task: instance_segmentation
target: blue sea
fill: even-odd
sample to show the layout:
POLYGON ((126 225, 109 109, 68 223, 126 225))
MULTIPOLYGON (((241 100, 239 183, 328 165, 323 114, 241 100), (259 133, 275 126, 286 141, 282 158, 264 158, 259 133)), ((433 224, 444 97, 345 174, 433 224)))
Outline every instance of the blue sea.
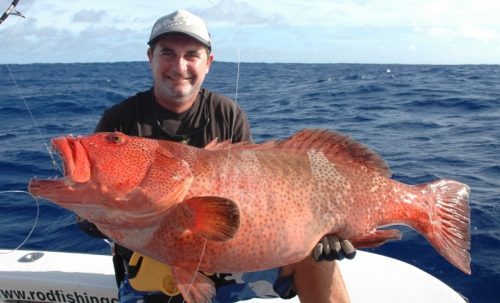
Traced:
MULTIPOLYGON (((435 65, 301 64, 270 64, 244 63, 238 64, 215 62, 207 78, 205 87, 232 97, 247 112, 256 142, 286 137, 303 128, 326 128, 343 132, 362 142, 380 154, 392 169, 394 179, 411 184, 426 182, 439 178, 453 178, 471 186, 472 276, 465 275, 446 262, 420 235, 408 228, 403 228, 404 237, 402 241, 390 243, 371 251, 406 261, 436 276, 473 302, 498 302, 500 293, 500 66, 476 65, 443 66, 435 65)), ((16 248, 28 235, 35 221, 35 229, 21 248, 107 254, 110 248, 103 241, 90 238, 78 230, 74 223, 74 215, 46 201, 41 200, 39 217, 36 223, 37 203, 25 194, 3 192, 13 190, 25 190, 31 177, 45 178, 60 175, 47 148, 51 137, 69 134, 90 134, 103 110, 138 91, 148 89, 152 82, 147 62, 124 62, 120 63, 0 65, 0 248, 16 248)))

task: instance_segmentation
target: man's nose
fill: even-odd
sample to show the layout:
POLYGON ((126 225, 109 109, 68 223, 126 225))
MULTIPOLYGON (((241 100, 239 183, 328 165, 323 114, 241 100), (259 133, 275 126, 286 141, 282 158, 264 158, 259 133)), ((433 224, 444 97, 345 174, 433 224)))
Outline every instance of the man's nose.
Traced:
POLYGON ((177 72, 178 71, 180 73, 184 72, 187 70, 188 62, 186 59, 181 56, 177 57, 174 63, 174 66, 177 72))

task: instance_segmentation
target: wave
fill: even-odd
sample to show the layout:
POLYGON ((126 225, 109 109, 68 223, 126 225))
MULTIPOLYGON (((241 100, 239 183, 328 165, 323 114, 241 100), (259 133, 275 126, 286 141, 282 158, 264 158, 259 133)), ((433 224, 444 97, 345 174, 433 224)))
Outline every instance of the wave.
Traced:
MULTIPOLYGON (((373 251, 412 263, 437 276, 477 302, 487 302, 500 296, 489 296, 477 291, 492 292, 499 283, 500 269, 493 253, 499 250, 500 222, 497 205, 500 194, 500 166, 497 160, 500 150, 500 109, 497 105, 500 97, 500 66, 367 65, 363 64, 241 64, 239 87, 235 87, 237 64, 214 62, 205 83, 206 87, 233 97, 238 90, 238 103, 248 114, 255 142, 284 138, 303 128, 325 128, 341 130, 381 154, 394 172, 393 178, 413 185, 439 178, 456 178, 471 186, 473 276, 462 277, 427 245, 424 239, 410 231, 405 232, 405 241, 379 247, 373 251), (491 290, 480 285, 490 285, 491 290)), ((147 62, 72 64, 40 64, 14 65, 10 68, 39 128, 35 127, 18 91, 4 69, 0 69, 0 88, 3 94, 0 103, 0 120, 2 124, 0 135, 0 189, 25 189, 30 177, 52 177, 60 173, 53 166, 45 146, 51 137, 67 134, 86 134, 91 132, 104 109, 137 92, 149 88, 152 82, 147 62)), ((42 201, 43 214, 36 232, 27 244, 28 248, 85 252, 109 252, 109 247, 100 240, 90 239, 76 229, 72 213, 42 201)), ((1 245, 12 246, 16 240, 7 237, 18 228, 14 223, 29 225, 29 215, 15 214, 0 234, 1 245)))

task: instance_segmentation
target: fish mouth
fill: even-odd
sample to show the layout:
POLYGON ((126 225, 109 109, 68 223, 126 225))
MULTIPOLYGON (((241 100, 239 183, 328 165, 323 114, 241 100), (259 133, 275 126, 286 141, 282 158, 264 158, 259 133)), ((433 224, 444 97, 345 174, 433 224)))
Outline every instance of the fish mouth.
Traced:
POLYGON ((69 179, 75 183, 85 183, 89 181, 91 176, 90 169, 90 164, 86 150, 81 142, 81 138, 69 136, 67 137, 60 137, 52 140, 52 146, 62 158, 63 162, 63 170, 65 177, 69 177, 69 179))
MULTIPOLYGON (((91 177, 90 164, 86 150, 81 142, 80 138, 70 136, 66 137, 60 137, 52 140, 52 148, 59 154, 62 159, 63 165, 63 170, 64 178, 50 179, 44 180, 33 178, 28 185, 29 192, 39 197, 49 198, 68 195, 68 197, 74 196, 75 192, 74 185, 85 183, 89 181, 91 177)), ((68 202, 74 199, 68 198, 68 202)))

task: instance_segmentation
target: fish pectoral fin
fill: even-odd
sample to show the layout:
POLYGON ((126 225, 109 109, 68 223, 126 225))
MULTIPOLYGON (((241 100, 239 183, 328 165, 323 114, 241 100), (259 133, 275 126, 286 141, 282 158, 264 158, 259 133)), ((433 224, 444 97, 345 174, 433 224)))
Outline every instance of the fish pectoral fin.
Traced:
POLYGON ((174 275, 177 282, 177 286, 186 302, 193 303, 207 303, 212 302, 212 299, 215 295, 216 291, 214 282, 209 278, 203 274, 194 270, 189 270, 184 268, 178 267, 173 267, 174 275))
POLYGON ((240 214, 238 205, 233 201, 226 198, 214 196, 205 196, 201 197, 193 197, 182 202, 189 210, 192 214, 191 221, 188 227, 194 234, 213 241, 227 241, 235 237, 240 225, 240 214))
POLYGON ((400 240, 402 237, 401 232, 397 229, 389 229, 387 230, 374 230, 368 234, 350 239, 350 242, 357 248, 370 248, 379 246, 383 244, 388 241, 395 240, 400 240))

